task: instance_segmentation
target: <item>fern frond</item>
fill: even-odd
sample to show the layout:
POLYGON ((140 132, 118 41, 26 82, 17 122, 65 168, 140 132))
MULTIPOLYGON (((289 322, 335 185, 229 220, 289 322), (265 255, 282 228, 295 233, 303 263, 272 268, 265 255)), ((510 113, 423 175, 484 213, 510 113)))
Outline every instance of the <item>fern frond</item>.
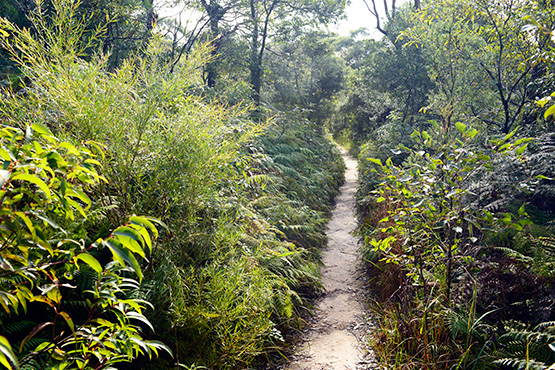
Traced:
POLYGON ((494 361, 494 363, 511 369, 521 370, 525 369, 534 370, 544 370, 548 368, 544 363, 532 360, 523 360, 517 359, 505 358, 498 360, 494 361))

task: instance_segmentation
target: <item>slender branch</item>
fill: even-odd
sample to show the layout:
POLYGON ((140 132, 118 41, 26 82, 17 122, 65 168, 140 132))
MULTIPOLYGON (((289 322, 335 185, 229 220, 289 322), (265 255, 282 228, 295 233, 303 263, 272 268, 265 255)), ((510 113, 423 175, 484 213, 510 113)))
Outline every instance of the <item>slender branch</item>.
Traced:
POLYGON ((378 13, 375 0, 370 0, 372 1, 373 9, 368 4, 367 0, 363 0, 367 8, 371 14, 375 17, 377 25, 376 24, 376 29, 384 35, 387 36, 388 32, 381 27, 380 18, 379 13, 378 13))

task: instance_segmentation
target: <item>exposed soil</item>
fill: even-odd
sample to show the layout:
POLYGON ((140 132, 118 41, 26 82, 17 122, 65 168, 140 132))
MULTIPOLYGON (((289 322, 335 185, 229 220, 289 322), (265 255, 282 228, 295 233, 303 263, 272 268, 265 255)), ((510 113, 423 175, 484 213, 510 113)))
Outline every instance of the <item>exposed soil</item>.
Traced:
POLYGON ((357 370, 377 368, 375 361, 365 344, 365 336, 371 326, 365 312, 363 283, 359 269, 360 265, 357 250, 358 239, 350 235, 356 226, 354 211, 354 195, 356 190, 357 162, 344 151, 343 155, 346 165, 345 183, 341 188, 331 220, 328 225, 327 234, 329 238, 328 246, 323 253, 322 279, 326 292, 318 301, 315 315, 298 346, 298 350, 289 363, 285 366, 285 370, 357 370))

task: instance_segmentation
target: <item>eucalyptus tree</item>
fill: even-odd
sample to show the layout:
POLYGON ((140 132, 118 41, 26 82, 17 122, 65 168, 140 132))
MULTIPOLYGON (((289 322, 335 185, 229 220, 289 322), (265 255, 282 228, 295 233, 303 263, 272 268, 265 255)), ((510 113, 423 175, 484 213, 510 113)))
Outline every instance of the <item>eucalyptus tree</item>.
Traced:
POLYGON ((332 116, 334 107, 333 100, 334 96, 344 88, 345 77, 347 68, 343 59, 336 55, 335 43, 336 37, 315 32, 305 33, 300 31, 284 33, 280 39, 275 38, 268 48, 269 52, 266 58, 266 66, 268 73, 267 81, 264 85, 266 89, 265 98, 280 109, 285 110, 298 109, 311 121, 321 127, 328 118, 332 116))
POLYGON ((296 0, 292 1, 280 0, 248 0, 248 11, 246 23, 247 38, 250 39, 249 62, 250 80, 253 90, 252 96, 256 105, 260 105, 260 98, 263 76, 263 61, 268 39, 280 29, 279 24, 282 30, 290 26, 302 29, 332 21, 340 16, 344 7, 345 1, 321 0, 296 0))
POLYGON ((408 41, 404 38, 405 45, 417 44, 424 50, 429 61, 429 73, 438 88, 430 100, 430 106, 434 106, 446 125, 450 125, 451 120, 465 117, 478 121, 492 130, 507 134, 522 122, 524 109, 531 98, 531 83, 539 62, 533 58, 537 45, 534 39, 529 33, 521 32, 528 22, 529 6, 523 1, 503 0, 455 1, 448 0, 431 0, 413 18, 413 27, 402 33, 401 37, 408 36, 408 41))

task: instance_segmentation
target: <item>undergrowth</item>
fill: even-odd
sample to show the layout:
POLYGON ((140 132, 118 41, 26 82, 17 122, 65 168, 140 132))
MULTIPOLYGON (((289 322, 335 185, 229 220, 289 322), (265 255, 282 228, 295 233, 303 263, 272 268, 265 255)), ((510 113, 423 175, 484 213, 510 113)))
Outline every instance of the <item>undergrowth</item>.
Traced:
POLYGON ((555 315, 552 266, 554 246, 550 222, 539 223, 550 217, 537 207, 530 207, 521 200, 544 196, 546 184, 537 188, 539 192, 519 195, 504 189, 511 187, 526 189, 526 184, 538 183, 537 178, 516 176, 516 169, 530 165, 524 154, 531 139, 516 137, 514 132, 500 138, 490 138, 485 145, 476 130, 457 122, 456 131, 444 132, 436 124, 428 132, 414 130, 410 147, 402 144, 385 159, 368 157, 369 148, 362 148, 361 169, 365 170, 359 191, 359 206, 362 214, 360 232, 366 239, 362 250, 375 293, 373 307, 378 323, 378 329, 372 339, 378 360, 394 369, 501 369, 548 368, 553 362, 553 352, 549 342, 555 315), (507 184, 506 168, 513 168, 513 184, 507 184), (534 212, 534 223, 528 211, 534 212), (486 182, 487 186, 474 186, 486 182))
MULTIPOLYGON (((263 355, 283 348, 285 333, 302 325, 302 312, 308 309, 307 300, 321 290, 318 250, 326 241, 324 226, 342 178, 344 167, 339 153, 321 132, 302 120, 271 118, 255 122, 250 119, 251 108, 248 103, 227 104, 226 92, 204 94, 200 70, 209 61, 210 47, 200 45, 185 60, 174 66, 165 64, 162 57, 167 46, 162 39, 155 39, 141 55, 130 58, 114 69, 108 66, 109 56, 94 52, 94 38, 105 31, 100 27, 92 34, 84 32, 85 25, 74 17, 77 1, 56 0, 56 16, 45 18, 39 11, 33 15, 34 31, 19 29, 3 19, 1 26, 11 37, 3 39, 3 45, 19 65, 26 84, 22 90, 4 89, 0 110, 2 125, 23 127, 39 122, 64 140, 76 144, 93 139, 106 155, 99 160, 99 173, 108 181, 86 190, 91 212, 72 231, 71 237, 88 242, 107 235, 134 213, 154 216, 165 224, 149 255, 137 262, 136 268, 144 277, 140 284, 121 292, 121 299, 145 301, 144 322, 136 325, 149 343, 164 342, 174 355, 162 354, 156 360, 138 352, 134 359, 122 358, 116 366, 121 369, 136 367, 158 369, 189 368, 235 369, 246 368, 263 355)), ((10 342, 33 334, 27 322, 36 319, 20 309, 2 323, 10 328, 4 333, 10 342)), ((95 283, 94 276, 82 272, 78 280, 83 290, 95 283)), ((67 305, 73 314, 80 312, 79 296, 67 305)), ((53 359, 63 365, 69 361, 67 357, 59 356, 53 359)), ((39 361, 28 365, 40 368, 45 365, 39 361)))

